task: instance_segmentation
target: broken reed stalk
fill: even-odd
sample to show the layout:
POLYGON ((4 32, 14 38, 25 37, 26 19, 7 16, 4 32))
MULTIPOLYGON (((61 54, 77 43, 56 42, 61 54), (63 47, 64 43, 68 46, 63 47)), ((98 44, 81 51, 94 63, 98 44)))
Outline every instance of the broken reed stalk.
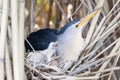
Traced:
POLYGON ((5 59, 4 54, 5 56, 5 47, 6 43, 7 39, 6 41, 7 37, 6 39, 7 35, 6 37, 7 33, 6 35, 7 31, 8 21, 8 8, 9 4, 8 6, 9 1, 7 0, 3 0, 2 14, 1 27, 1 36, 0 40, 1 38, 0 43, 0 71, 1 75, 0 79, 3 80, 4 80, 5 76, 4 73, 5 75, 4 67, 4 63, 5 59))

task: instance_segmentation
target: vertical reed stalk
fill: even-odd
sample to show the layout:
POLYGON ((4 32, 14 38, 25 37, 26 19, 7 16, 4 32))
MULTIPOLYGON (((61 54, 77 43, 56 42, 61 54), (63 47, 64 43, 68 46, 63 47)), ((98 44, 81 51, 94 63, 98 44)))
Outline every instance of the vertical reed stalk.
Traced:
POLYGON ((1 38, 0 43, 0 73, 1 73, 0 77, 1 75, 0 79, 3 80, 4 80, 5 75, 3 74, 5 73, 4 70, 4 62, 5 48, 6 38, 7 28, 8 24, 7 26, 8 20, 8 0, 3 0, 2 14, 1 27, 1 36, 0 40, 1 38))
POLYGON ((2 15, 1 17, 2 11, 2 6, 3 2, 2 4, 3 0, 0 0, 0 24, 1 26, 1 21, 2 15))
POLYGON ((21 80, 21 76, 20 71, 21 73, 20 69, 21 71, 20 64, 21 66, 20 62, 20 58, 21 58, 19 55, 19 49, 18 45, 19 47, 18 41, 19 43, 18 39, 19 41, 18 37, 19 39, 18 30, 19 27, 18 22, 18 0, 11 0, 11 17, 12 31, 12 45, 13 59, 13 68, 14 76, 14 80, 21 80))
POLYGON ((19 64, 20 68, 20 74, 21 80, 24 80, 24 10, 25 4, 25 0, 18 0, 20 1, 19 4, 19 35, 18 33, 19 37, 19 60, 20 66, 19 64))
POLYGON ((31 1, 30 14, 30 31, 33 32, 34 22, 34 8, 35 0, 29 0, 31 1))
POLYGON ((11 65, 10 57, 8 49, 8 44, 6 42, 6 48, 5 55, 5 59, 6 63, 5 61, 6 72, 7 80, 13 80, 13 77, 11 65))

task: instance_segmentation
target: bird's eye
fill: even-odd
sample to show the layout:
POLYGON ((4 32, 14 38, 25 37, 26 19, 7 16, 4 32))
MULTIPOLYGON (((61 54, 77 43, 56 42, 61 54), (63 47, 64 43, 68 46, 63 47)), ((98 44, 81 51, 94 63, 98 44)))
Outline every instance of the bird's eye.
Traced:
POLYGON ((74 27, 78 28, 78 24, 74 27))

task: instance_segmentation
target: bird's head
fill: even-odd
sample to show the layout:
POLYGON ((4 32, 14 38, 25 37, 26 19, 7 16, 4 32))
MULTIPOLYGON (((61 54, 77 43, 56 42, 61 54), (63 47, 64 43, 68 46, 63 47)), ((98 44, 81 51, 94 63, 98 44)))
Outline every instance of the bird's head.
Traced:
POLYGON ((99 8, 98 10, 96 10, 84 17, 79 21, 75 24, 74 23, 74 27, 80 29, 78 28, 83 28, 90 20, 92 18, 99 12, 99 8))
POLYGON ((82 32, 84 28, 84 27, 90 20, 92 18, 98 13, 100 9, 98 9, 94 11, 86 16, 79 20, 75 20, 67 24, 61 28, 60 33, 60 34, 66 32, 72 33, 75 32, 76 34, 76 31, 82 32))

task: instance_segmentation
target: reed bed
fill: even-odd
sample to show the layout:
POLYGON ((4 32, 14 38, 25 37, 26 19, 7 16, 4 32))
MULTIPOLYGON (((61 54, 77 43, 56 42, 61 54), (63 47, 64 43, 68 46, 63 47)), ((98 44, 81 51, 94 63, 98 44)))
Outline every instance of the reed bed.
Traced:
MULTIPOLYGON (((71 11, 75 5, 71 4, 69 4, 73 7, 69 8, 69 9, 68 13, 65 12, 62 6, 58 0, 53 1, 58 5, 58 8, 61 12, 63 17, 62 17, 60 21, 60 25, 62 25, 71 20, 77 19, 76 16, 81 18, 85 16, 94 10, 99 8, 100 10, 94 18, 89 22, 88 23, 85 28, 83 34, 86 43, 85 46, 86 46, 84 50, 80 53, 78 61, 75 63, 73 65, 70 69, 66 70, 64 70, 58 67, 59 63, 57 60, 61 56, 47 56, 46 52, 52 52, 50 53, 51 55, 53 51, 51 46, 50 49, 49 49, 42 51, 36 51, 28 53, 27 54, 24 50, 24 40, 26 32, 24 29, 24 25, 25 19, 24 15, 25 1, 23 0, 11 0, 11 2, 8 0, 0 0, 0 53, 0 71, 1 75, 0 78, 2 80, 119 80, 120 78, 120 25, 120 0, 79 0, 80 4, 75 8, 74 12, 71 11), (45 62, 47 57, 51 59, 51 61, 47 62, 45 62), (10 11, 9 9, 9 5, 11 9, 10 11), (11 15, 7 14, 11 12, 11 15)), ((32 26, 35 24, 31 23, 31 30, 32 28, 33 30, 32 26)), ((33 13, 29 14, 33 17, 33 13)), ((32 21, 34 20, 29 20, 32 21)))

